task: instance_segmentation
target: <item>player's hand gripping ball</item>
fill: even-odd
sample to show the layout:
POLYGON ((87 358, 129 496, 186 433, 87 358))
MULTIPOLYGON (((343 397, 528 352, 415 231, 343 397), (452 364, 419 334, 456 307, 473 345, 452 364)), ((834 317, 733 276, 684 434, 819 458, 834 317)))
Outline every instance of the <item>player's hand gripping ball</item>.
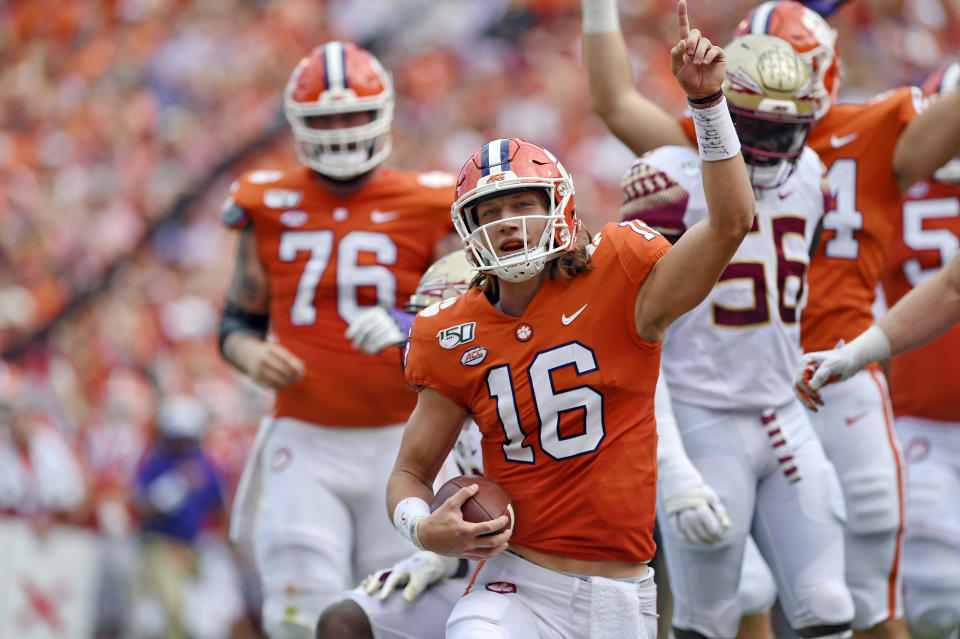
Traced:
MULTIPOLYGON (((460 476, 452 479, 443 484, 438 490, 432 501, 430 508, 432 512, 441 506, 444 502, 461 488, 474 484, 479 484, 479 490, 471 497, 466 500, 460 509, 464 520, 471 523, 479 523, 495 519, 505 514, 509 516, 508 528, 512 529, 515 521, 510 496, 502 486, 490 479, 482 476, 460 476)), ((489 534, 496 534, 503 531, 497 531, 489 534)))

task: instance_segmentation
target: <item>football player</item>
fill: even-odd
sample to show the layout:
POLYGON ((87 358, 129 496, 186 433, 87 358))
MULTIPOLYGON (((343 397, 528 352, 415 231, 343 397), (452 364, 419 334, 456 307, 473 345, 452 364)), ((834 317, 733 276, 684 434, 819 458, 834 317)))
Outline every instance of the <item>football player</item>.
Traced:
MULTIPOLYGON (((674 322, 664 338, 662 363, 684 447, 706 482, 717 490, 730 513, 732 526, 729 542, 715 547, 692 546, 666 529, 662 538, 674 597, 674 634, 678 637, 735 637, 741 614, 737 595, 747 538, 751 534, 772 570, 788 620, 802 637, 849 637, 853 600, 844 582, 842 499, 836 475, 791 387, 800 343, 799 319, 805 296, 805 273, 824 209, 823 167, 815 153, 803 145, 815 114, 810 69, 787 42, 769 35, 745 35, 727 45, 727 75, 722 87, 741 142, 756 197, 757 213, 753 227, 706 300, 674 322)), ((697 153, 688 147, 662 147, 639 158, 623 180, 623 220, 643 220, 667 236, 680 237, 706 214, 697 153)))
MULTIPOLYGON (((960 326, 952 326, 960 317, 960 158, 956 157, 935 172, 931 179, 916 184, 907 191, 889 252, 883 283, 886 301, 894 307, 872 327, 841 349, 807 355, 804 362, 818 366, 812 377, 800 375, 799 388, 818 394, 820 385, 850 376, 867 364, 895 355, 887 367, 896 432, 903 445, 908 466, 904 556, 905 612, 911 636, 926 639, 949 637, 960 628, 960 516, 955 497, 960 489, 960 439, 960 413, 958 373, 960 358, 960 326), (945 334, 926 345, 904 353, 945 330, 945 334)), ((925 95, 943 96, 960 84, 960 63, 955 62, 935 72, 923 86, 925 95)))
POLYGON ((685 0, 678 2, 680 41, 671 51, 671 67, 695 108, 709 215, 672 246, 659 234, 638 222, 608 224, 592 239, 580 225, 575 208, 573 182, 559 161, 544 148, 517 138, 492 140, 475 153, 460 171, 453 220, 480 274, 467 294, 429 306, 416 317, 405 354, 406 378, 420 389, 388 487, 388 506, 398 531, 423 548, 443 554, 484 560, 447 622, 447 637, 652 636, 656 634, 655 585, 647 563, 652 555, 656 470, 654 402, 661 338, 671 322, 703 299, 753 223, 753 197, 736 136, 720 91, 724 66, 723 51, 689 26, 685 0), (481 429, 485 474, 508 490, 516 515, 513 529, 506 515, 483 523, 465 523, 459 507, 477 488, 463 488, 430 513, 431 482, 469 412, 481 429))
MULTIPOLYGON (((316 634, 317 639, 400 639, 411 636, 442 639, 447 618, 467 586, 467 580, 475 567, 475 562, 438 555, 422 549, 389 568, 367 576, 359 586, 347 593, 347 600, 329 606, 321 615, 316 634), (402 596, 390 596, 398 588, 402 588, 402 596)), ((657 443, 658 491, 664 498, 666 516, 677 533, 693 544, 711 544, 723 541, 730 526, 726 511, 716 494, 703 480, 684 452, 670 404, 669 393, 661 373, 657 383, 655 407, 658 437, 657 443)), ((416 292, 404 307, 405 312, 415 313, 432 304, 465 293, 474 274, 464 251, 457 251, 440 259, 425 272, 416 292)), ((357 319, 347 331, 353 336, 355 347, 375 353, 396 343, 397 323, 392 314, 377 307, 357 319)), ((481 436, 475 422, 467 420, 450 455, 460 475, 482 475, 481 436)), ((756 579, 763 584, 765 575, 759 574, 756 579)), ((433 486, 443 483, 439 475, 433 486)))
POLYGON ((353 349, 343 330, 369 306, 395 307, 408 298, 434 257, 434 245, 451 231, 449 216, 451 174, 400 171, 382 164, 390 152, 394 94, 390 76, 371 53, 349 42, 329 42, 312 50, 295 68, 283 93, 285 115, 292 129, 301 166, 261 168, 242 175, 233 186, 220 214, 223 222, 239 231, 236 263, 219 326, 222 356, 257 383, 276 390, 275 414, 263 422, 235 499, 231 536, 252 543, 262 583, 264 628, 272 639, 312 637, 320 612, 362 576, 407 556, 412 548, 382 521, 383 493, 391 460, 399 447, 402 426, 417 398, 405 384, 395 355, 370 356, 353 349))
MULTIPOLYGON (((835 104, 840 78, 836 32, 815 12, 792 0, 778 0, 758 5, 741 24, 735 35, 751 33, 776 35, 789 42, 811 66, 818 100, 817 118, 807 142, 826 164, 833 200, 823 219, 824 237, 809 265, 809 300, 802 317, 801 335, 804 350, 823 350, 856 336, 872 324, 871 306, 897 216, 900 195, 914 183, 929 176, 960 149, 960 91, 951 92, 917 117, 924 103, 918 89, 905 87, 883 94, 864 104, 835 104)), ((902 538, 903 469, 900 450, 885 408, 888 396, 882 371, 873 365, 846 381, 823 390, 836 399, 811 418, 826 451, 840 477, 847 514, 845 533, 847 581, 853 595, 856 610, 853 627, 859 637, 893 637, 906 639, 900 561, 902 538)), ((613 0, 584 0, 584 51, 592 105, 611 130, 638 155, 663 145, 693 145, 689 118, 678 121, 638 93, 631 80, 629 61, 613 0)))

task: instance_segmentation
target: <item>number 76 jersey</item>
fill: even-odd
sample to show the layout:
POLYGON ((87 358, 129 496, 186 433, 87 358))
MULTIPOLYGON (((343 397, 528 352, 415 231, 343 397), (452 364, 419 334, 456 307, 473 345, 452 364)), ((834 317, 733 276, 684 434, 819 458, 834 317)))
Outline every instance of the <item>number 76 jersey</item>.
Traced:
POLYGON ((275 414, 317 424, 335 426, 375 426, 405 422, 417 398, 404 383, 396 349, 386 349, 375 357, 355 350, 343 332, 360 311, 372 306, 399 307, 415 290, 421 275, 432 262, 434 243, 452 231, 450 208, 455 178, 448 173, 415 173, 387 167, 379 168, 368 183, 348 198, 340 198, 324 189, 311 169, 299 166, 283 171, 253 171, 240 177, 220 214, 223 222, 236 229, 252 224, 258 255, 268 274, 270 327, 278 342, 305 361, 307 373, 301 380, 277 391, 275 414))
POLYGON ((469 412, 481 430, 484 473, 505 487, 511 498, 517 518, 511 542, 546 553, 586 560, 645 561, 651 559, 656 475, 656 433, 653 405, 661 344, 645 342, 636 331, 634 308, 637 293, 652 265, 670 248, 666 239, 639 223, 607 224, 590 245, 592 269, 567 281, 545 280, 520 318, 500 313, 478 288, 424 309, 415 320, 405 359, 407 382, 436 390, 469 412))
MULTIPOLYGON (((751 410, 780 406, 792 399, 793 376, 800 353, 800 315, 806 299, 806 277, 810 246, 824 212, 825 188, 822 165, 816 153, 806 148, 787 182, 775 189, 757 190, 755 222, 706 300, 674 322, 668 330, 663 344, 663 370, 674 400, 720 410, 751 410)), ((638 159, 651 178, 670 185, 664 193, 675 193, 671 205, 663 206, 662 198, 646 197, 650 204, 638 212, 635 204, 632 212, 654 227, 677 236, 706 216, 707 208, 700 174, 700 161, 696 151, 682 147, 663 147, 638 159)))

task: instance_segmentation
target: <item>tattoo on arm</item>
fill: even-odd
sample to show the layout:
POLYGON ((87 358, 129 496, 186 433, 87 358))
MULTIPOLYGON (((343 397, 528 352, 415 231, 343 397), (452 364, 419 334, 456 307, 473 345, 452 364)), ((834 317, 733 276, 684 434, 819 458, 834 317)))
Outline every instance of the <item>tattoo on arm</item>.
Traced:
POLYGON ((257 252, 256 243, 252 224, 240 231, 236 261, 227 296, 228 302, 246 311, 264 314, 268 313, 269 307, 269 287, 266 269, 257 252))

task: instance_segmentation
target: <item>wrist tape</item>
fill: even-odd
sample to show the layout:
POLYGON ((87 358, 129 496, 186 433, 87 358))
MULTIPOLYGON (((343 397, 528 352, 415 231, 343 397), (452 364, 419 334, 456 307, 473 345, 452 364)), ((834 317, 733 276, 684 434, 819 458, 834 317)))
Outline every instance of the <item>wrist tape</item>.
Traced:
POLYGON ((399 502, 396 507, 393 514, 393 520, 396 530, 404 537, 410 541, 419 549, 424 549, 418 538, 416 527, 419 520, 430 515, 430 506, 422 499, 414 497, 408 497, 399 502))
POLYGON ((695 126, 700 158, 705 161, 717 161, 735 157, 740 151, 740 143, 726 104, 726 99, 722 98, 720 102, 713 106, 699 109, 695 108, 691 109, 695 126))
POLYGON ((617 0, 582 0, 582 29, 584 34, 614 32, 620 29, 617 6, 617 0))

